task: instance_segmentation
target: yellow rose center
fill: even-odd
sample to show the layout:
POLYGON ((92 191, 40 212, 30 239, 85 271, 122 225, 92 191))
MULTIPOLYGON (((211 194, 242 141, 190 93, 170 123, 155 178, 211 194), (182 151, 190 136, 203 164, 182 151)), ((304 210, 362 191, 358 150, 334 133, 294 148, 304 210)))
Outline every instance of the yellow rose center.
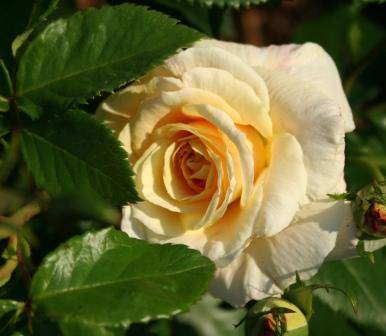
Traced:
POLYGON ((175 153, 173 162, 175 171, 178 175, 182 176, 188 187, 192 189, 192 191, 198 193, 204 190, 211 165, 211 164, 203 155, 193 148, 189 142, 185 142, 180 145, 175 153))

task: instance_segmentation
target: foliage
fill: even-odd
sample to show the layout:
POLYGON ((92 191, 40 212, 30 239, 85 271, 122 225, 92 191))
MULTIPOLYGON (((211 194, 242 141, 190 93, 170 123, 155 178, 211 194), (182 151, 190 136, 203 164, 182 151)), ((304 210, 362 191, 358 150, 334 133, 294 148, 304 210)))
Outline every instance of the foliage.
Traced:
POLYGON ((50 194, 55 195, 65 194, 75 190, 81 190, 97 194, 115 204, 121 205, 130 202, 139 201, 131 176, 133 174, 129 167, 127 154, 113 135, 111 131, 97 121, 91 116, 81 111, 68 111, 60 114, 45 117, 36 122, 27 123, 22 132, 22 149, 26 162, 38 185, 45 188, 50 194))
POLYGON ((65 323, 81 323, 104 326, 127 326, 131 323, 162 317, 168 317, 184 310, 192 303, 198 300, 214 270, 212 262, 195 251, 190 250, 181 245, 151 245, 143 241, 130 238, 124 233, 111 228, 94 233, 88 233, 70 240, 46 257, 34 276, 31 287, 31 299, 36 308, 44 310, 45 314, 65 323))

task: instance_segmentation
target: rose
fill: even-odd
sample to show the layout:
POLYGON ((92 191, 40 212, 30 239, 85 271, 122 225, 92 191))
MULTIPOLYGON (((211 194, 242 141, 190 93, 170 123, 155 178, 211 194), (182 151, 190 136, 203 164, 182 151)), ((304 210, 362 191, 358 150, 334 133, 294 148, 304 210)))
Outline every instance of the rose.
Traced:
POLYGON ((106 121, 115 132, 128 152, 135 174, 136 185, 143 202, 125 207, 123 212, 122 229, 131 236, 157 243, 182 243, 200 251, 214 261, 219 269, 209 288, 213 294, 235 305, 241 305, 251 298, 258 299, 280 292, 293 281, 296 270, 305 278, 312 276, 327 256, 338 258, 354 247, 354 233, 350 208, 347 202, 330 200, 326 195, 345 191, 344 173, 344 132, 354 128, 351 111, 343 91, 338 73, 332 60, 320 46, 314 44, 275 46, 264 48, 206 40, 172 57, 136 83, 110 96, 98 109, 98 116, 106 121))

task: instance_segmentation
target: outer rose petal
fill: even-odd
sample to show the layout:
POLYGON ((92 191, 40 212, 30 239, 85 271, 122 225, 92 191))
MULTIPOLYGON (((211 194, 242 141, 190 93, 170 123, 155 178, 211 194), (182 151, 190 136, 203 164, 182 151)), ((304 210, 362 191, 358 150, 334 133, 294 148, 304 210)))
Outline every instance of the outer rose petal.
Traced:
MULTIPOLYGON (((224 266, 228 264, 237 257, 247 245, 253 233, 253 226, 262 201, 262 187, 265 176, 263 172, 255 185, 250 198, 249 204, 240 211, 240 203, 234 202, 221 220, 206 229, 194 230, 188 231, 176 237, 167 237, 163 235, 159 235, 148 229, 139 221, 131 220, 132 216, 132 211, 127 208, 131 207, 136 208, 137 205, 125 207, 123 213, 122 230, 135 237, 157 243, 165 244, 163 243, 184 244, 199 251, 214 261, 219 266, 224 266)), ((167 226, 167 222, 162 225, 167 226)))
POLYGON ((340 114, 339 107, 330 99, 308 85, 304 82, 298 80, 279 70, 274 71, 263 69, 258 69, 265 79, 271 95, 271 115, 273 120, 275 132, 288 132, 295 136, 302 148, 308 177, 307 186, 307 194, 312 200, 323 198, 341 182, 344 165, 344 133, 343 120, 340 114))
POLYGON ((263 136, 268 137, 272 136, 272 125, 268 114, 269 110, 269 97, 268 92, 263 80, 260 77, 253 69, 239 58, 219 48, 190 48, 180 53, 166 61, 165 67, 176 76, 179 77, 188 71, 195 68, 213 68, 223 70, 229 73, 235 78, 249 85, 255 92, 258 97, 261 101, 261 108, 259 108, 259 121, 264 121, 260 125, 260 129, 259 129, 263 136))
POLYGON ((183 233, 183 230, 179 224, 179 218, 178 214, 166 210, 160 207, 153 205, 149 202, 141 202, 135 206, 127 206, 123 207, 121 229, 131 237, 147 240, 146 229, 151 229, 164 237, 177 235, 183 233), (142 222, 146 222, 146 228, 142 222))
POLYGON ((221 97, 241 115, 235 121, 240 124, 247 125, 251 125, 263 135, 269 134, 272 128, 271 121, 265 112, 265 107, 252 88, 244 82, 237 79, 228 72, 224 70, 209 68, 194 68, 183 74, 182 79, 184 83, 187 87, 199 88, 213 93, 221 97))
POLYGON ((101 120, 103 119, 112 130, 119 133, 128 122, 131 117, 136 114, 139 107, 144 100, 165 91, 174 91, 181 88, 181 83, 178 79, 171 77, 156 77, 145 84, 131 85, 109 96, 106 100, 101 103, 96 112, 96 116, 101 120))
POLYGON ((264 187, 264 194, 263 203, 259 213, 255 228, 255 233, 259 236, 273 236, 285 228, 290 224, 299 208, 300 203, 304 200, 305 196, 307 179, 307 174, 304 166, 302 150, 295 137, 287 133, 282 133, 274 137, 272 145, 271 161, 268 169, 266 181, 264 187))
POLYGON ((277 293, 292 283, 294 279, 296 271, 300 272, 302 278, 308 278, 314 275, 320 266, 335 246, 339 231, 352 220, 350 205, 342 201, 332 201, 326 200, 308 204, 302 208, 298 215, 298 219, 286 229, 275 236, 270 238, 260 238, 254 239, 248 248, 238 258, 225 268, 219 268, 210 288, 213 294, 236 306, 242 305, 251 299, 261 299, 266 296, 277 293))
POLYGON ((352 113, 345 94, 343 90, 339 74, 334 62, 330 56, 325 52, 323 48, 314 43, 306 43, 302 45, 293 44, 278 46, 273 45, 265 48, 259 48, 254 46, 213 40, 204 40, 196 44, 199 47, 219 47, 239 57, 252 67, 262 67, 270 69, 279 69, 306 83, 335 101, 339 106, 344 119, 346 132, 352 131, 355 127, 352 113))
POLYGON ((357 257, 358 253, 356 247, 359 241, 357 237, 358 237, 358 230, 355 225, 354 222, 351 206, 347 206, 346 209, 343 224, 338 234, 335 248, 333 249, 327 257, 328 260, 336 260, 348 258, 357 257))

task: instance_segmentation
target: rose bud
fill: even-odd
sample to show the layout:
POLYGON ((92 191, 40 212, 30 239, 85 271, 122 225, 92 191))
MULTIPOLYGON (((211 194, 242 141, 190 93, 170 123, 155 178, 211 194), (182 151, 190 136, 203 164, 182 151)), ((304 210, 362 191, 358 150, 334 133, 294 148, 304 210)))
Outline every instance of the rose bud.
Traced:
POLYGON ((274 336, 278 335, 287 336, 308 336, 308 327, 306 318, 299 308, 286 300, 274 298, 271 297, 257 302, 248 312, 245 323, 245 336, 274 336))
POLYGON ((354 209, 354 215, 357 226, 364 234, 374 238, 386 238, 386 181, 373 183, 374 184, 364 188, 358 192, 355 202, 353 203, 354 209))

